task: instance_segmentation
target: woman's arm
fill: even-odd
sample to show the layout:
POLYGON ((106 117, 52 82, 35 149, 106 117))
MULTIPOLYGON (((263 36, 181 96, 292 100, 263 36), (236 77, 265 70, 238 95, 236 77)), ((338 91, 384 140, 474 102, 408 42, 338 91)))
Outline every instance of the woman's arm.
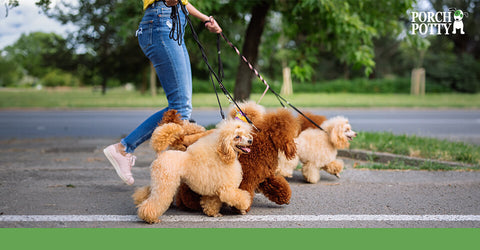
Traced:
POLYGON ((205 25, 205 26, 210 32, 215 33, 221 33, 222 31, 221 27, 218 24, 212 16, 207 16, 196 9, 193 5, 189 3, 189 4, 186 5, 187 11, 188 9, 189 14, 199 19, 206 24, 205 25))
MULTIPOLYGON (((218 24, 212 16, 208 16, 202 13, 195 8, 192 4, 188 3, 186 6, 187 10, 188 10, 189 14, 199 19, 204 23, 205 23, 205 26, 210 32, 215 33, 221 33, 222 31, 221 27, 218 24)), ((177 0, 165 0, 166 5, 168 6, 172 6, 177 5, 179 1, 177 0)))

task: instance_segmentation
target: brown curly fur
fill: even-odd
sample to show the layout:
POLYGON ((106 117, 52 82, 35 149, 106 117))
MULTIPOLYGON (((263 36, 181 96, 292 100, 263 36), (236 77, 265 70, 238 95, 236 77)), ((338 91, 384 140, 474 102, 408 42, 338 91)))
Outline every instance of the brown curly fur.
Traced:
MULTIPOLYGON (((317 127, 304 117, 302 115, 298 115, 297 120, 298 124, 300 125, 300 129, 298 132, 297 136, 303 131, 309 128, 317 128, 317 127)), ((316 115, 312 113, 308 112, 304 112, 305 117, 306 116, 318 125, 321 126, 322 123, 328 119, 324 116, 320 115, 316 115)))
MULTIPOLYGON (((278 204, 288 204, 291 197, 291 189, 284 177, 275 174, 278 164, 278 155, 279 151, 283 151, 288 158, 294 157, 296 153, 296 146, 294 140, 298 133, 299 125, 289 111, 285 109, 280 109, 275 112, 271 112, 265 113, 263 107, 251 102, 239 104, 244 112, 258 129, 253 135, 253 144, 250 146, 251 152, 247 154, 242 154, 239 158, 243 172, 243 178, 239 188, 249 192, 253 201, 254 193, 257 190, 261 192, 270 200, 278 204)), ((201 209, 199 202, 200 196, 189 189, 187 185, 182 185, 177 193, 176 203, 178 207, 199 210, 201 209)), ((231 110, 229 117, 235 117, 235 110, 231 110)))
MULTIPOLYGON (((191 123, 186 120, 182 120, 180 114, 176 110, 172 109, 165 112, 162 119, 158 126, 169 123, 174 123, 182 126, 183 130, 184 130, 184 134, 180 135, 178 139, 171 143, 169 147, 170 150, 176 150, 185 151, 187 148, 189 146, 195 142, 200 138, 209 134, 213 132, 213 130, 206 131, 205 128, 195 123, 191 123)), ((151 146, 155 148, 154 144, 151 146)))

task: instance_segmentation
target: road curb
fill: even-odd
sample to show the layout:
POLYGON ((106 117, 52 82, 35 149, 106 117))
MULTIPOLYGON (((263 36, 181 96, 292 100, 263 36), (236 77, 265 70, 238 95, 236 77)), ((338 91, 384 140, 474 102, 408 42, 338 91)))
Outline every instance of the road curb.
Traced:
POLYGON ((418 166, 422 165, 427 162, 435 163, 444 165, 452 167, 461 167, 465 168, 476 167, 475 165, 456 162, 435 160, 436 159, 429 159, 399 155, 388 153, 368 151, 364 150, 352 149, 346 150, 338 150, 337 156, 342 157, 353 159, 355 160, 368 161, 380 163, 403 162, 408 165, 414 166, 418 166))

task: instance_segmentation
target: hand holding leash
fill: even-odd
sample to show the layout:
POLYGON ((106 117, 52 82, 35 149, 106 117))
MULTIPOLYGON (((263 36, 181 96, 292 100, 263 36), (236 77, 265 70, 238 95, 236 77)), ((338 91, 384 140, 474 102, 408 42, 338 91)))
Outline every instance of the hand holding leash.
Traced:
POLYGON ((214 16, 210 16, 208 20, 204 22, 205 27, 211 32, 213 33, 217 33, 218 34, 222 32, 222 30, 218 23, 216 21, 213 17, 214 16))

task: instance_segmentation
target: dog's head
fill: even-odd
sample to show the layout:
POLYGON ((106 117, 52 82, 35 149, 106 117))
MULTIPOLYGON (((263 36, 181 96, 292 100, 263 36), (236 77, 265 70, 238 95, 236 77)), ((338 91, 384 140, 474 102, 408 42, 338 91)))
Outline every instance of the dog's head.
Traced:
POLYGON ((239 120, 228 120, 226 121, 222 121, 217 127, 219 135, 219 142, 217 147, 217 151, 222 159, 226 163, 230 163, 236 159, 239 153, 249 153, 250 151, 249 146, 252 144, 253 140, 251 133, 252 128, 249 124, 239 120))
MULTIPOLYGON (((266 111, 264 107, 252 101, 246 101, 248 102, 244 102, 238 103, 238 104, 240 108, 247 117, 251 120, 254 125, 262 122, 263 118, 266 113, 266 111)), ((229 112, 229 117, 231 118, 235 118, 237 114, 237 112, 236 108, 232 107, 229 112)))
POLYGON ((349 143, 358 134, 352 130, 351 126, 346 118, 341 116, 337 116, 327 120, 323 123, 321 127, 329 134, 330 141, 337 149, 341 149, 348 148, 350 144, 349 143))

